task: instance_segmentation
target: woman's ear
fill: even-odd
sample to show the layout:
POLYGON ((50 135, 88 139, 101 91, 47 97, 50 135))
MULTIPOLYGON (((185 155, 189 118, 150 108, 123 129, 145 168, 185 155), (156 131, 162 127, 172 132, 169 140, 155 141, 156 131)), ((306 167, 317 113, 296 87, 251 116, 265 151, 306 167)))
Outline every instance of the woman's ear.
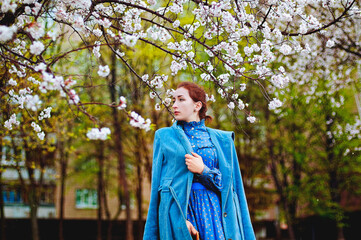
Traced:
POLYGON ((196 110, 199 111, 201 110, 199 109, 201 109, 203 105, 201 101, 199 101, 195 103, 196 105, 196 110))

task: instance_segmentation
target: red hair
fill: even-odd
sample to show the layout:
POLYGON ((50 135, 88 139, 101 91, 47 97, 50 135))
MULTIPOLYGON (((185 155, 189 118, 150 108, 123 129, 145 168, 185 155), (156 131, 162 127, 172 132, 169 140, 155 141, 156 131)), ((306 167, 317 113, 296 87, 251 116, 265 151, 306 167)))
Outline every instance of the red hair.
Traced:
POLYGON ((206 99, 206 93, 203 88, 196 84, 192 82, 182 82, 178 84, 177 89, 180 88, 184 88, 188 90, 189 94, 189 95, 194 102, 198 102, 199 100, 202 104, 202 107, 199 112, 199 116, 201 120, 204 119, 208 122, 211 122, 213 117, 206 115, 207 110, 206 99))

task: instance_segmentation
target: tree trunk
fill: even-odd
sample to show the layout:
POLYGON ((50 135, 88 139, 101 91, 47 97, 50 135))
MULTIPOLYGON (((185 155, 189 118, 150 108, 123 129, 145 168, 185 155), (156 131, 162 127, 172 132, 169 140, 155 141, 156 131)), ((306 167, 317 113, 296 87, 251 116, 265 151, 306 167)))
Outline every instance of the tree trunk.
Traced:
POLYGON ((280 202, 278 201, 276 205, 276 211, 277 209, 275 224, 276 235, 275 240, 281 240, 282 237, 281 232, 281 225, 280 227, 281 221, 281 215, 280 206, 280 202))
POLYGON ((65 153, 65 150, 64 141, 60 140, 58 142, 58 146, 60 157, 60 198, 59 219, 59 240, 64 240, 64 228, 63 226, 64 218, 65 194, 65 186, 67 170, 68 158, 68 154, 65 153))
MULTIPOLYGON (((108 202, 106 192, 106 183, 104 178, 104 171, 103 169, 102 186, 102 199, 103 207, 108 224, 107 233, 107 240, 111 240, 112 238, 112 223, 111 214, 109 210, 108 202)), ((115 216, 115 220, 117 218, 116 214, 115 216)), ((102 164, 105 166, 105 163, 102 164)), ((106 176, 108 174, 106 173, 105 173, 106 176)), ((106 160, 105 158, 104 160, 106 160)))
MULTIPOLYGON (((0 214, 1 220, 0 224, 1 236, 1 240, 5 240, 6 239, 5 230, 6 225, 5 224, 4 204, 2 193, 3 193, 3 187, 2 176, 2 172, 1 167, 3 166, 0 166, 0 199, 0 214)), ((2 152, 1 150, 1 146, 0 148, 0 152, 2 152)))
POLYGON ((97 192, 98 200, 97 221, 97 240, 102 240, 102 207, 103 193, 102 195, 103 187, 103 178, 104 158, 104 143, 105 142, 101 141, 97 144, 97 149, 98 157, 97 155, 98 167, 98 174, 97 178, 98 182, 97 192))
MULTIPOLYGON (((328 171, 329 179, 329 184, 330 194, 332 202, 337 204, 339 207, 341 200, 341 196, 339 187, 338 174, 338 167, 337 160, 338 160, 335 156, 333 147, 333 143, 332 138, 327 138, 326 142, 326 146, 327 160, 329 164, 329 173, 328 171)), ((339 240, 344 240, 343 228, 340 226, 343 220, 338 217, 337 216, 334 220, 337 226, 338 235, 337 238, 339 240)), ((326 132, 333 130, 331 128, 333 124, 333 121, 331 124, 327 124, 326 127, 326 132)), ((331 118, 331 115, 327 114, 326 113, 326 118, 327 120, 331 118)), ((338 214, 340 213, 335 213, 338 214)))
POLYGON ((38 206, 36 198, 36 191, 34 186, 31 186, 29 199, 30 211, 30 215, 32 234, 32 240, 39 240, 39 232, 37 214, 38 206))
MULTIPOLYGON (((104 177, 104 172, 103 170, 102 185, 102 199, 103 207, 106 217, 108 223, 107 236, 107 240, 111 240, 112 238, 112 222, 111 215, 109 209, 107 197, 106 192, 106 185, 104 177)), ((117 217, 118 216, 115 216, 115 220, 117 217)), ((103 164, 104 166, 104 163, 103 164)))
MULTIPOLYGON (((1 237, 0 235, 1 240, 5 240, 6 239, 5 230, 6 227, 5 222, 4 206, 3 195, 3 188, 2 173, 3 169, 0 161, 0 219, 1 217, 0 223, 1 237)), ((2 159, 2 137, 0 137, 0 159, 2 159)))
MULTIPOLYGON (((112 108, 112 116, 114 132, 114 137, 115 147, 118 159, 118 180, 119 186, 123 187, 124 198, 126 207, 126 240, 133 240, 132 223, 130 207, 130 197, 125 168, 125 161, 123 153, 123 149, 121 131, 121 124, 122 124, 119 120, 118 112, 116 108, 112 108)), ((115 86, 116 82, 116 58, 114 54, 112 54, 112 68, 111 83, 109 89, 111 97, 111 101, 116 104, 120 101, 117 99, 115 86)))
MULTIPOLYGON (((293 227, 293 219, 290 215, 289 203, 288 202, 286 195, 285 190, 288 186, 287 178, 288 177, 283 175, 283 180, 282 182, 282 177, 279 176, 279 172, 277 168, 278 165, 284 166, 284 163, 281 162, 285 160, 280 156, 274 154, 274 145, 273 140, 269 134, 267 131, 266 136, 266 141, 267 147, 269 151, 269 157, 271 161, 269 167, 270 165, 271 174, 276 187, 276 190, 279 197, 280 205, 282 206, 285 213, 287 223, 288 227, 289 239, 292 240, 296 240, 295 235, 293 227), (276 158, 280 158, 280 163, 277 162, 276 158)), ((268 120, 269 116, 269 111, 266 110, 266 121, 268 120)))
MULTIPOLYGON (((140 225, 142 218, 142 185, 143 179, 142 174, 143 176, 142 169, 142 159, 141 148, 137 147, 136 150, 135 154, 137 166, 137 182, 138 184, 137 189, 137 193, 138 219, 138 234, 137 239, 142 239, 143 233, 143 229, 140 229, 140 225)), ((140 147, 142 143, 141 138, 142 138, 141 133, 138 129, 136 132, 136 145, 140 147)))
POLYGON ((30 217, 32 233, 32 240, 39 240, 39 233, 37 217, 38 203, 39 205, 37 193, 37 189, 34 171, 35 167, 32 165, 35 165, 35 161, 34 152, 31 152, 27 151, 26 154, 26 165, 29 179, 30 183, 28 194, 29 193, 28 199, 29 197, 30 217))

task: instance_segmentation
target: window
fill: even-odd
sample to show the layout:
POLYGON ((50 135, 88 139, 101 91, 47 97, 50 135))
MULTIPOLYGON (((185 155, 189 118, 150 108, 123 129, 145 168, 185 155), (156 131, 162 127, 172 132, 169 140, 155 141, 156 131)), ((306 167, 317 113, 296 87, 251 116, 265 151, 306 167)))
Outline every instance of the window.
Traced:
POLYGON ((97 190, 91 189, 77 189, 76 192, 76 208, 83 209, 90 209, 88 208, 94 209, 98 208, 98 201, 97 194, 97 190))
POLYGON ((45 187, 44 185, 40 195, 40 204, 43 205, 54 205, 55 201, 55 186, 51 185, 46 185, 45 187))
POLYGON ((2 192, 4 204, 14 204, 23 203, 23 200, 21 196, 21 192, 20 189, 4 189, 2 192))

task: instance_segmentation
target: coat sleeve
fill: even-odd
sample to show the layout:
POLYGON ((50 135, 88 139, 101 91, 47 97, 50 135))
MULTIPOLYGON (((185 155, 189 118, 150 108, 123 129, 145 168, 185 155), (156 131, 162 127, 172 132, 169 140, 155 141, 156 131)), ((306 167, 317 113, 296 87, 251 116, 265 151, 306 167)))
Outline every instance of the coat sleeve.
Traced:
POLYGON ((231 146, 232 148, 231 153, 232 151, 233 169, 233 180, 234 188, 238 196, 239 201, 239 205, 241 209, 242 222, 244 234, 246 240, 256 240, 250 217, 245 193, 241 174, 237 155, 234 143, 234 133, 232 132, 231 146))
POLYGON ((157 130, 154 137, 153 150, 153 154, 152 173, 151 194, 149 208, 147 216, 143 238, 143 240, 159 240, 158 212, 159 200, 158 189, 160 184, 162 165, 163 160, 164 156, 161 147, 161 140, 159 136, 159 132, 157 130))

